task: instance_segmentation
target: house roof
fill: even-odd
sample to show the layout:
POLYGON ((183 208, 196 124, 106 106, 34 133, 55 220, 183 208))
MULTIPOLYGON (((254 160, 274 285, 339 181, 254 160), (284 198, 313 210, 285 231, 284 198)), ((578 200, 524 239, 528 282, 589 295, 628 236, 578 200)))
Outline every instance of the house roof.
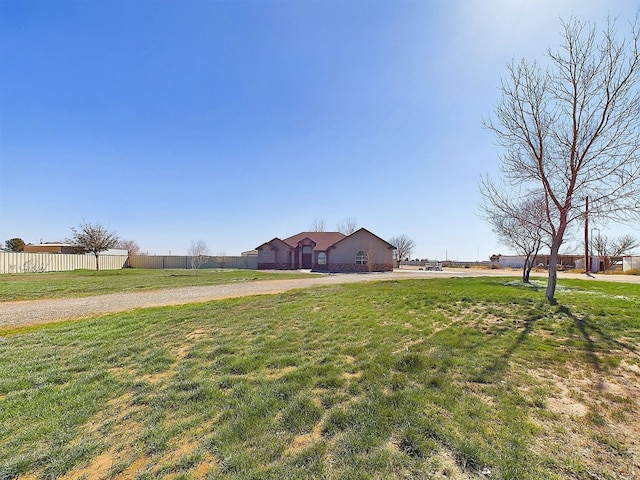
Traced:
POLYGON ((321 251, 327 250, 331 246, 346 237, 345 235, 339 232, 302 232, 282 240, 293 248, 296 248, 299 242, 304 239, 307 238, 313 241, 316 245, 314 250, 321 251))
MULTIPOLYGON (((361 231, 363 231, 376 238, 382 242, 386 244, 387 244, 388 248, 395 250, 397 248, 396 247, 380 237, 374 234, 365 228, 360 228, 351 234, 350 236, 354 235, 361 231)), ((341 238, 337 243, 346 238, 346 236, 344 236, 342 240, 341 238)))
MULTIPOLYGON (((276 237, 275 237, 269 241, 262 244, 257 247, 256 246, 256 250, 259 250, 268 245, 272 247, 274 246, 274 244, 280 243, 284 243, 280 238, 276 237)), ((285 244, 285 245, 289 246, 286 244, 285 244)))
POLYGON ((315 243, 314 251, 325 251, 351 236, 363 231, 384 243, 391 249, 397 248, 363 227, 355 232, 348 236, 340 232, 302 232, 282 240, 278 236, 256 248, 260 249, 267 245, 273 246, 279 243, 283 243, 293 249, 297 248, 300 241, 308 239, 315 243))

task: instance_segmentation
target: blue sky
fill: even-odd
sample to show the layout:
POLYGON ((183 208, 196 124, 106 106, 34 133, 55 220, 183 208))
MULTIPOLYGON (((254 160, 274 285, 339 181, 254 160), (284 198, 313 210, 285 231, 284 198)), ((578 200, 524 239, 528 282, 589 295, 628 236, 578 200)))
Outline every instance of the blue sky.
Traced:
POLYGON ((310 228, 316 218, 323 218, 329 231, 348 216, 385 239, 404 233, 416 241, 415 257, 466 260, 486 259, 493 253, 508 253, 477 214, 479 175, 498 172, 498 149, 482 124, 499 97, 498 88, 510 59, 542 58, 546 48, 560 44, 560 20, 572 14, 601 23, 606 15, 618 16, 621 27, 638 12, 638 0, 243 1, 153 0, 38 1, 0 0, 0 240, 17 237, 32 243, 63 240, 83 221, 102 224, 152 254, 185 254, 194 240, 205 240, 212 254, 236 255, 276 236, 283 238, 310 228))

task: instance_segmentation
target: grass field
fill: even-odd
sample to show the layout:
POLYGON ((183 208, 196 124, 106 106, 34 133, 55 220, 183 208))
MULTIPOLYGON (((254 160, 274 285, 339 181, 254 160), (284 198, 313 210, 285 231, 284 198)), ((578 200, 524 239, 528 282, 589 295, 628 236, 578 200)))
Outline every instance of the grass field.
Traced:
POLYGON ((46 325, 0 337, 0 478, 126 479, 251 478, 259 479, 526 478, 632 479, 640 476, 640 285, 562 281, 558 290, 559 306, 548 306, 542 287, 526 287, 511 278, 411 280, 342 285, 194 305, 148 309, 80 321, 46 325))
POLYGON ((13 274, 0 275, 0 302, 6 301, 77 297, 122 292, 140 291, 192 286, 216 285, 244 281, 292 278, 303 278, 307 275, 296 272, 292 273, 280 272, 266 272, 251 270, 233 270, 203 269, 194 274, 192 270, 176 269, 159 270, 155 269, 122 269, 101 271, 79 270, 68 272, 13 274))

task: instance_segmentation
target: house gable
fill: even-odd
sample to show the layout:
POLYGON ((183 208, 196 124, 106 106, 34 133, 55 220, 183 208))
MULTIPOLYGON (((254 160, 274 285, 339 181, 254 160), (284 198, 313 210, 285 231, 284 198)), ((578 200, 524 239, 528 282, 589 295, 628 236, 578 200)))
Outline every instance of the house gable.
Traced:
POLYGON ((330 261, 329 269, 333 271, 344 271, 345 267, 349 271, 389 271, 393 269, 393 251, 395 247, 366 229, 362 228, 352 234, 336 243, 331 248, 329 257, 330 261))
POLYGON ((332 245, 346 237, 345 235, 339 232, 303 232, 287 238, 284 241, 295 249, 302 240, 307 239, 313 242, 315 251, 325 251, 332 245))
POLYGON ((273 239, 257 247, 256 246, 257 256, 258 269, 290 269, 291 247, 280 239, 276 237, 273 239))

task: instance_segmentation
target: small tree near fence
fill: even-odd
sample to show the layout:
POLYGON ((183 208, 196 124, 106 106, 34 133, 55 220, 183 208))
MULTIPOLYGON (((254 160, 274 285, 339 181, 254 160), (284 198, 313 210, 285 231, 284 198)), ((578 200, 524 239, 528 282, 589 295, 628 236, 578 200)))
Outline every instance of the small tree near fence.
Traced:
POLYGON ((116 246, 119 240, 116 234, 108 231, 105 227, 99 224, 82 223, 78 229, 72 228, 73 238, 69 242, 78 246, 87 253, 91 253, 95 256, 96 262, 96 270, 99 270, 99 254, 116 246))
POLYGON ((123 239, 118 242, 119 243, 115 246, 120 249, 127 250, 129 256, 140 255, 140 246, 133 240, 127 240, 123 239))
POLYGON ((24 250, 25 242, 20 238, 13 238, 6 241, 5 242, 5 246, 7 250, 14 252, 20 252, 24 250))
POLYGON ((193 271, 194 275, 197 275, 200 268, 206 262, 208 254, 208 248, 207 243, 201 240, 196 241, 192 241, 191 246, 188 253, 191 258, 191 267, 193 271))

